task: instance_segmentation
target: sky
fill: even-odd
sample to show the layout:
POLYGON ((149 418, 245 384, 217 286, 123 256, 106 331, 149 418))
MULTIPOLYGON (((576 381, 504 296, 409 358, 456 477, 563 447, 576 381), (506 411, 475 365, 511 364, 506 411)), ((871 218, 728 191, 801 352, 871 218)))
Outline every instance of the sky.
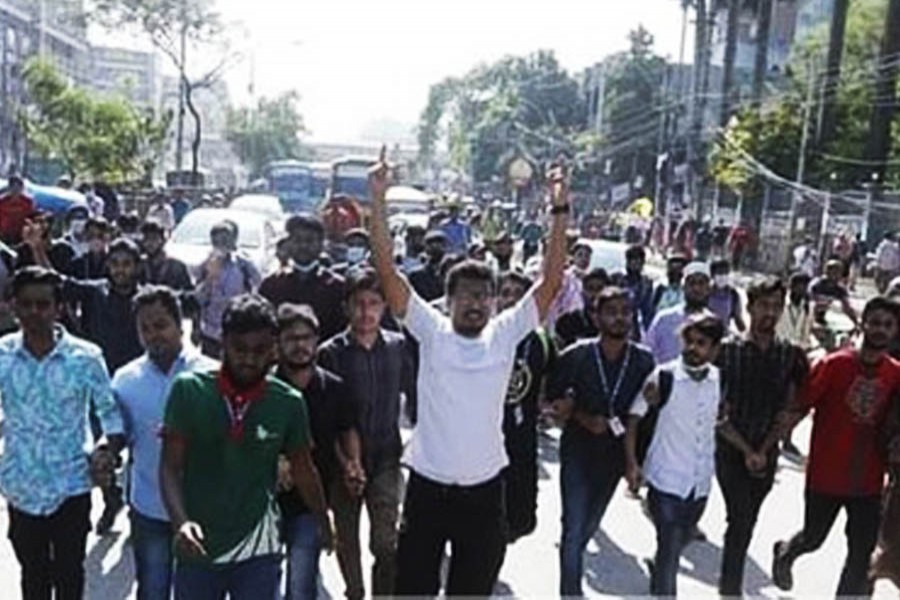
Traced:
MULTIPOLYGON (((474 66, 510 55, 523 55, 539 49, 553 49, 564 67, 574 73, 627 46, 626 34, 640 23, 655 36, 658 53, 677 59, 681 37, 681 1, 672 0, 217 0, 216 7, 229 27, 233 47, 246 57, 225 75, 234 103, 247 103, 252 72, 257 95, 273 95, 295 88, 301 95, 301 111, 314 141, 355 142, 379 127, 403 131, 414 128, 427 101, 429 86, 450 75, 462 75, 474 66)), ((690 63, 690 34, 686 57, 690 63)))

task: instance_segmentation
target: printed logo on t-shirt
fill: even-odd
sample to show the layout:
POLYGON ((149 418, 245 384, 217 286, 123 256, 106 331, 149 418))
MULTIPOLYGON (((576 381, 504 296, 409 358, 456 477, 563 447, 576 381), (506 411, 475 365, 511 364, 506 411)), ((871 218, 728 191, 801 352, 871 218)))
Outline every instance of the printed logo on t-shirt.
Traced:
POLYGON ((518 404, 522 402, 528 393, 532 383, 533 377, 531 370, 526 360, 518 359, 515 363, 509 382, 506 399, 506 404, 518 404))
POLYGON ((879 403, 881 391, 879 387, 877 378, 859 376, 853 383, 848 392, 846 399, 847 404, 850 409, 856 423, 864 425, 874 425, 876 413, 879 403))

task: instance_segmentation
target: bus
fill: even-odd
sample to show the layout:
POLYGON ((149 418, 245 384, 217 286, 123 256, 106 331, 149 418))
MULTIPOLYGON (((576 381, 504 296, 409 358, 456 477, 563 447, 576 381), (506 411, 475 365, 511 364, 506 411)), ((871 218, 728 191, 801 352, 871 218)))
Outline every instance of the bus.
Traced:
POLYGON ((370 213, 371 198, 368 189, 368 173, 370 168, 377 164, 377 157, 366 157, 350 156, 333 161, 331 167, 331 185, 322 208, 323 219, 329 239, 341 239, 346 231, 353 228, 366 226, 370 213))
POLYGON ((286 213, 301 212, 314 212, 316 199, 312 196, 313 178, 313 172, 309 164, 295 160, 280 160, 268 163, 263 171, 263 178, 266 182, 268 191, 278 196, 286 213))

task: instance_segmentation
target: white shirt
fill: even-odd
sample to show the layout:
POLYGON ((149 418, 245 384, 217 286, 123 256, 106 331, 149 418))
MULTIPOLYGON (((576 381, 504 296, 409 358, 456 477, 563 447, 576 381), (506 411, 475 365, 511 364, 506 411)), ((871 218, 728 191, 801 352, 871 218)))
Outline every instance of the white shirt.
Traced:
POLYGON ((417 473, 442 484, 471 486, 491 480, 508 464, 502 430, 503 408, 518 343, 540 325, 537 306, 531 290, 516 306, 491 319, 478 338, 467 338, 454 332, 450 319, 430 306, 415 293, 411 293, 405 324, 420 344, 420 362, 417 384, 418 396, 418 419, 403 461, 417 473))
MULTIPOLYGON (((660 491, 687 499, 693 492, 696 499, 709 496, 715 465, 715 437, 720 398, 720 385, 719 370, 710 364, 708 377, 701 381, 694 381, 684 369, 682 358, 657 368, 651 377, 658 380, 660 368, 668 370, 673 374, 672 391, 667 403, 661 409, 643 467, 644 475, 648 483, 660 491)), ((642 394, 634 401, 630 414, 643 417, 649 408, 642 394)))

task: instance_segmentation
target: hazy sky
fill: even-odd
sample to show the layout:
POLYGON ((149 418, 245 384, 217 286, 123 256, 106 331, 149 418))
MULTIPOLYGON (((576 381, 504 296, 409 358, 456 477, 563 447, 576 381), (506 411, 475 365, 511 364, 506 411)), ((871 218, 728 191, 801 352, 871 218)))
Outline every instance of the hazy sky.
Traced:
MULTIPOLYGON (((659 53, 677 58, 681 33, 681 2, 672 0, 216 0, 225 21, 231 23, 235 47, 253 48, 257 94, 269 95, 296 88, 302 96, 301 109, 316 141, 356 141, 367 126, 382 119, 414 126, 426 102, 429 86, 449 75, 461 74, 481 62, 488 62, 509 54, 523 54, 542 48, 554 50, 565 68, 573 73, 626 46, 626 34, 640 22, 655 36, 659 53)), ((227 78, 234 102, 246 102, 251 69, 249 60, 231 70, 227 78)))

